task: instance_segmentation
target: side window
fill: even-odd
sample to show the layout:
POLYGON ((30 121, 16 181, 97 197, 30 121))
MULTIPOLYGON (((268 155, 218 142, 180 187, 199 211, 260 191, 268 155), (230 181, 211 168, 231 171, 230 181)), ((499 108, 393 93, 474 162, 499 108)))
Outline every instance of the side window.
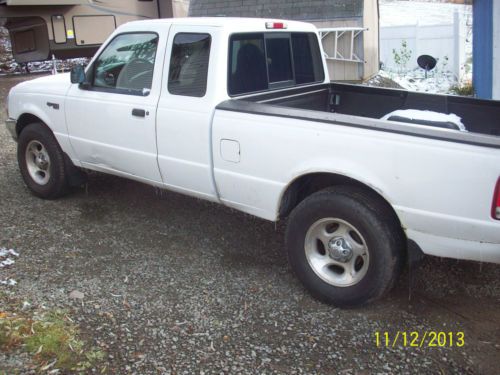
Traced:
POLYGON ((323 65, 317 35, 312 33, 297 33, 269 32, 268 33, 246 34, 236 34, 231 36, 230 41, 228 83, 228 91, 230 95, 236 95, 261 91, 323 81, 324 77, 323 65))
POLYGON ((187 33, 180 33, 175 35, 173 43, 170 64, 168 84, 168 89, 171 94, 196 97, 202 97, 206 94, 211 38, 209 34, 187 33))
POLYGON ((151 89, 154 69, 154 64, 158 42, 158 35, 151 33, 133 33, 119 35, 112 40, 97 59, 94 65, 92 85, 97 88, 102 88, 110 90, 115 90, 119 93, 126 93, 147 95, 151 89))
POLYGON ((262 91, 268 89, 268 82, 264 41, 264 34, 239 34, 231 37, 230 48, 230 58, 229 85, 229 90, 230 94, 235 95, 250 92, 262 91))

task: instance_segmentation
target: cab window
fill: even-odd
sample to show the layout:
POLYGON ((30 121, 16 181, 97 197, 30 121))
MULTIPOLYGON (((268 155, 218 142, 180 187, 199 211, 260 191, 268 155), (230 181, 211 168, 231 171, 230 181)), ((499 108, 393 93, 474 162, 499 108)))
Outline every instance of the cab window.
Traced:
POLYGON ((168 90, 171 94, 184 96, 201 97, 205 96, 207 85, 211 39, 210 34, 196 33, 178 33, 174 37, 170 62, 168 85, 168 90))
POLYGON ((151 33, 128 33, 119 35, 112 40, 100 55, 94 63, 92 85, 94 88, 103 89, 106 91, 128 94, 147 95, 151 89, 152 85, 154 66, 158 42, 158 35, 151 33))
POLYGON ((229 65, 228 78, 228 92, 231 96, 318 82, 323 82, 324 76, 323 65, 317 36, 313 33, 302 33, 271 32, 267 33, 235 34, 230 37, 229 65))

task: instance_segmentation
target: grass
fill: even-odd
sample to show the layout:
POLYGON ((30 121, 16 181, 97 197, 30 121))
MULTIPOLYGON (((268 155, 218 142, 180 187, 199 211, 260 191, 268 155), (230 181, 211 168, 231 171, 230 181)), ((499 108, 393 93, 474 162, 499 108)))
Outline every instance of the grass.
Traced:
POLYGON ((474 88, 472 84, 473 83, 469 81, 458 84, 452 86, 450 89, 451 92, 457 95, 466 96, 474 96, 475 92, 474 93, 474 88))
POLYGON ((7 352, 19 349, 23 350, 31 354, 34 361, 41 371, 56 369, 67 371, 84 372, 105 358, 103 352, 86 344, 80 337, 79 329, 71 320, 65 311, 56 310, 30 316, 0 312, 0 349, 7 352))

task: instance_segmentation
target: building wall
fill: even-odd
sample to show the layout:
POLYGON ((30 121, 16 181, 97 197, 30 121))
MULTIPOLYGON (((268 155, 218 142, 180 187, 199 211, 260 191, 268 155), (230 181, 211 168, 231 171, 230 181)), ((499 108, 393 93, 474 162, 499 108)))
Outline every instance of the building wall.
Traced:
POLYGON ((362 17, 363 11, 363 0, 276 0, 272 1, 266 0, 190 0, 189 16, 211 16, 256 17, 268 17, 310 21, 341 18, 362 17))
MULTIPOLYGON (((363 64, 333 60, 327 62, 331 80, 358 81, 369 78, 378 72, 379 61, 378 34, 378 0, 372 0, 234 0, 190 0, 189 16, 220 16, 278 18, 307 21, 312 23, 319 28, 346 27, 366 27, 370 30, 363 33, 356 48, 358 55, 367 62, 363 64)), ((333 34, 324 38, 323 45, 326 52, 333 56, 333 34)), ((340 43, 341 50, 348 50, 350 41, 346 37, 340 43)))
MULTIPOLYGON (((189 7, 189 0, 159 0, 161 6, 162 1, 163 3, 167 3, 166 7, 170 9, 170 3, 171 1, 172 16, 175 17, 185 17, 188 15, 189 7)), ((171 16, 163 15, 163 13, 159 16, 162 18, 168 18, 171 16)))
POLYGON ((365 62, 364 66, 362 79, 366 80, 377 74, 379 72, 380 58, 380 39, 379 16, 379 7, 378 0, 365 0, 364 5, 363 24, 368 30, 364 32, 363 37, 364 58, 365 62))
POLYGON ((500 1, 494 1, 493 7, 493 67, 493 99, 500 100, 500 1))
MULTIPOLYGON (((353 62, 345 62, 337 60, 327 60, 327 65, 330 79, 336 81, 359 81, 363 79, 364 64, 353 62)), ((323 21, 318 21, 312 22, 319 28, 356 27, 363 27, 362 18, 347 18, 345 19, 339 19, 323 21)), ((324 51, 330 56, 334 56, 334 36, 333 33, 326 36, 322 41, 324 51)), ((350 49, 350 40, 347 36, 340 39, 338 48, 341 53, 350 49)), ((363 58, 363 53, 359 53, 363 48, 362 39, 357 39, 358 45, 355 46, 355 51, 363 58)))

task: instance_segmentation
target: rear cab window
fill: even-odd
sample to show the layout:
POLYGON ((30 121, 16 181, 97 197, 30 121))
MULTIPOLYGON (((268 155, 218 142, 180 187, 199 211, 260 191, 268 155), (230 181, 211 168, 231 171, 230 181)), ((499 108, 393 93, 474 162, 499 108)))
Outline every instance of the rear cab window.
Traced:
POLYGON ((316 34, 299 32, 267 32, 263 33, 249 33, 233 34, 230 38, 229 49, 228 92, 230 96, 234 96, 275 89, 322 82, 325 78, 320 50, 316 34))

